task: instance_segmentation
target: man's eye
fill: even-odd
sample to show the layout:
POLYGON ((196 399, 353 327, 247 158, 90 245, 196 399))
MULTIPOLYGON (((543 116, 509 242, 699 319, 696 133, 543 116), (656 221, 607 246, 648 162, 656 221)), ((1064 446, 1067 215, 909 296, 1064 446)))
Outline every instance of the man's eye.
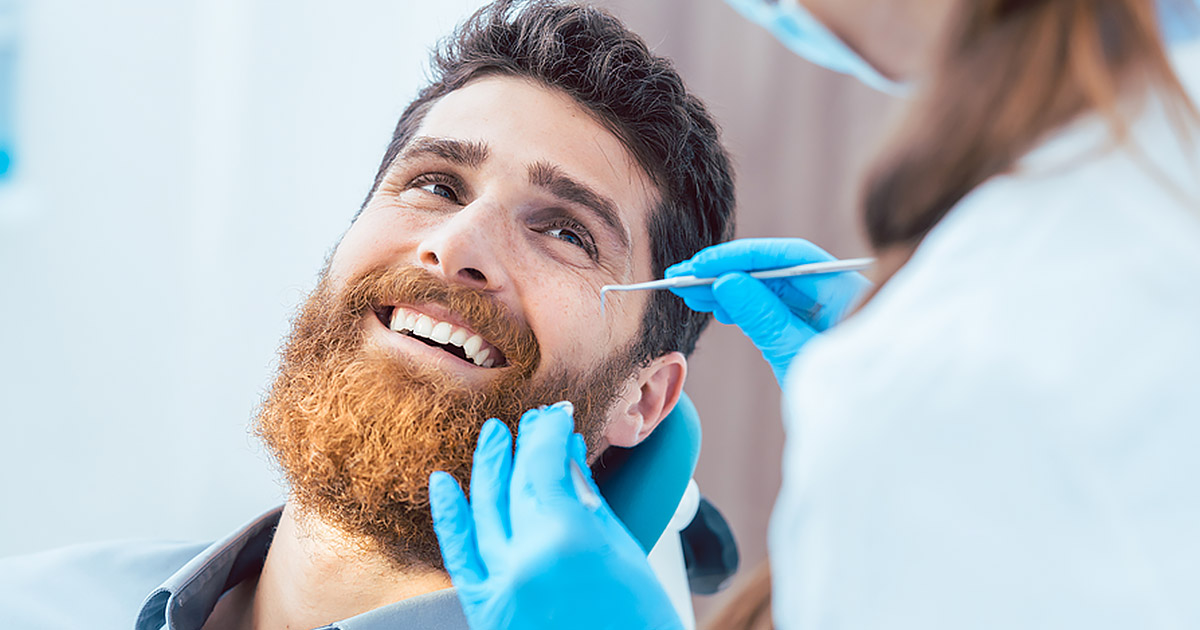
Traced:
POLYGON ((422 189, 435 195, 443 197, 451 201, 457 201, 457 196, 452 188, 444 184, 436 183, 429 183, 418 186, 422 189))
POLYGON ((550 226, 540 229, 544 234, 567 243, 578 248, 593 260, 597 259, 598 252, 595 244, 586 228, 573 221, 553 221, 550 226))
POLYGON ((421 175, 410 182, 409 188, 416 188, 426 192, 446 199, 454 203, 458 203, 460 199, 458 191, 458 182, 453 178, 445 174, 433 173, 421 175))
POLYGON ((545 232, 554 237, 572 244, 586 250, 587 246, 587 242, 573 230, 566 228, 551 228, 545 232))

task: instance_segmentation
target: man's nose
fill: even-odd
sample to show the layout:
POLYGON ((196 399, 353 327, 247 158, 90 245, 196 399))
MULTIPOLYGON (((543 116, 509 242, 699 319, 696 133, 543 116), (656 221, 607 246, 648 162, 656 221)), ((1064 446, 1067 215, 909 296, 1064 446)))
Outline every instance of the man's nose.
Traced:
POLYGON ((497 291, 505 286, 507 278, 499 257, 502 245, 497 241, 504 231, 498 209, 476 201, 450 216, 422 239, 418 248, 418 259, 422 267, 451 281, 484 291, 497 291))

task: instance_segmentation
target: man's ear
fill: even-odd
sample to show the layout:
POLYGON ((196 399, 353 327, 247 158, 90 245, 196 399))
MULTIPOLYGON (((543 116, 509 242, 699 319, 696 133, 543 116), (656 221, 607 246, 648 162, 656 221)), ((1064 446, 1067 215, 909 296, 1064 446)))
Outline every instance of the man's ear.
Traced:
POLYGON ((614 446, 632 447, 644 440, 673 409, 681 394, 687 371, 687 360, 681 352, 671 352, 654 359, 627 380, 620 396, 612 410, 612 416, 604 434, 607 443, 614 446))

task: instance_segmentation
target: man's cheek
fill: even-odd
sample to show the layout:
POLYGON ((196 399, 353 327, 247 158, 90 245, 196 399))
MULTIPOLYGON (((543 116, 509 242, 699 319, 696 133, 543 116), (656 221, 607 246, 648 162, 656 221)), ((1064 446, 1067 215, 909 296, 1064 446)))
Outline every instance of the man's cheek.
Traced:
POLYGON ((341 268, 341 273, 348 276, 369 266, 404 264, 416 264, 416 259, 408 260, 403 257, 414 254, 424 236, 437 227, 438 219, 424 215, 406 206, 394 203, 377 203, 373 201, 353 222, 337 245, 333 257, 334 266, 341 268))
POLYGON ((386 263, 398 253, 397 245, 379 237, 380 231, 372 229, 371 225, 356 222, 340 241, 331 258, 329 269, 330 277, 338 286, 365 270, 377 267, 386 263))
POLYGON ((364 262, 362 252, 364 248, 361 242, 363 237, 362 232, 355 223, 343 236, 335 248, 329 261, 328 270, 330 279, 340 285, 354 275, 354 270, 362 267, 364 262))

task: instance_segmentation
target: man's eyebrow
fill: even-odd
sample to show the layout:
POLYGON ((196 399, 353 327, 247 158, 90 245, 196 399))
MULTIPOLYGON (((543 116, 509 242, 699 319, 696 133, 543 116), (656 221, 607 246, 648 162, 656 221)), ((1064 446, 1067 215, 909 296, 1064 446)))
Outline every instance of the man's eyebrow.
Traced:
POLYGON ((609 198, 598 193, 586 185, 570 177, 555 165, 545 162, 538 162, 529 166, 529 179, 531 184, 545 189, 558 198, 577 204, 586 208, 599 218, 619 240, 621 245, 627 250, 630 245, 628 236, 614 202, 609 198))
POLYGON ((489 158, 489 146, 484 142, 435 137, 419 136, 410 141, 397 158, 397 162, 403 161, 426 155, 432 155, 467 168, 478 168, 489 158))

